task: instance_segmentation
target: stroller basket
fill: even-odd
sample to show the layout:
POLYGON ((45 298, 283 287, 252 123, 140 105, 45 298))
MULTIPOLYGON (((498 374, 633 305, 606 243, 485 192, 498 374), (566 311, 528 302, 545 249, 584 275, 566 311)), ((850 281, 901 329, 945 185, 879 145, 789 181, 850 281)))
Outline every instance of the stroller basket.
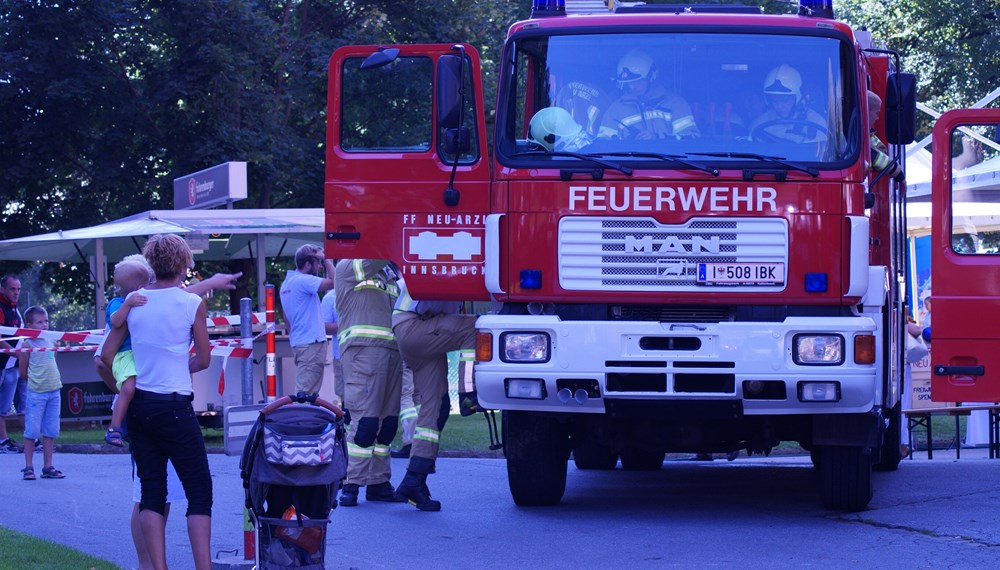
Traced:
POLYGON ((346 436, 343 423, 343 414, 339 408, 312 395, 300 394, 296 396, 286 396, 264 408, 250 432, 241 457, 240 465, 249 515, 257 530, 257 565, 258 569, 324 568, 326 533, 330 512, 335 504, 337 491, 346 474, 346 436), (293 402, 307 403, 314 405, 287 405, 293 402))
POLYGON ((329 519, 303 519, 300 527, 300 521, 294 519, 288 520, 279 518, 259 517, 257 530, 259 562, 257 566, 259 570, 274 570, 291 568, 310 569, 324 569, 326 536, 329 519))

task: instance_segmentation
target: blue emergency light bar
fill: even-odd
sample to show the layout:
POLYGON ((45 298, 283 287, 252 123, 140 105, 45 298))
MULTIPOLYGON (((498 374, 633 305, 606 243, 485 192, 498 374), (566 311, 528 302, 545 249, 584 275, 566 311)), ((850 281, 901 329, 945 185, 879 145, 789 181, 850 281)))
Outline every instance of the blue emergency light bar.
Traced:
POLYGON ((566 16, 565 0, 532 0, 531 18, 538 18, 556 16, 566 16))
POLYGON ((833 0, 800 0, 799 15, 814 17, 834 19, 833 0))

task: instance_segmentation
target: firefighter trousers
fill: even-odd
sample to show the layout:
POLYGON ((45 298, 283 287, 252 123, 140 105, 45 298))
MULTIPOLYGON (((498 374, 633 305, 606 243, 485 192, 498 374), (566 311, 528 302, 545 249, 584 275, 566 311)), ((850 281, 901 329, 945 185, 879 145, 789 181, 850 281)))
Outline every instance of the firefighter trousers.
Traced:
POLYGON ((412 438, 419 408, 417 404, 419 396, 414 390, 413 375, 412 369, 409 368, 404 359, 402 364, 403 368, 402 375, 402 385, 400 407, 400 421, 402 432, 402 444, 403 446, 412 444, 412 438))
POLYGON ((389 481, 391 476, 389 448, 397 432, 400 407, 401 381, 401 360, 398 350, 381 346, 352 346, 343 351, 341 359, 345 378, 345 407, 351 411, 352 420, 347 432, 348 466, 346 484, 373 485, 389 481))
POLYGON ((473 315, 448 314, 422 318, 413 312, 394 315, 394 332, 403 358, 413 371, 414 390, 418 395, 419 408, 410 457, 410 469, 415 467, 414 459, 418 459, 415 465, 426 466, 415 470, 422 472, 432 472, 439 449, 440 436, 450 411, 450 401, 448 393, 448 366, 447 353, 459 350, 471 355, 475 345, 475 324, 477 317, 473 315))

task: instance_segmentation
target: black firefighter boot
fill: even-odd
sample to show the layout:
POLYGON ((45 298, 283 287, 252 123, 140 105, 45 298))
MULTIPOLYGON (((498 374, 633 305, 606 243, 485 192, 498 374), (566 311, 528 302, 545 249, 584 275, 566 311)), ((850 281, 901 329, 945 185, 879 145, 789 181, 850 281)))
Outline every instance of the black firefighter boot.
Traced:
POLYGON ((432 499, 426 483, 427 474, 433 469, 433 461, 429 459, 420 457, 413 457, 410 462, 410 466, 403 480, 396 489, 396 497, 411 504, 421 511, 441 511, 441 505, 439 501, 432 499))

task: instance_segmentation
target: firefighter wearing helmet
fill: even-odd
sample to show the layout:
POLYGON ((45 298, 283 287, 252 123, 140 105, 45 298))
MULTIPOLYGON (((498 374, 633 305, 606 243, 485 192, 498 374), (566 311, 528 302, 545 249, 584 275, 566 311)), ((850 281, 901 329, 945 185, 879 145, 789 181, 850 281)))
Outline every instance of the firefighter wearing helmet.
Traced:
POLYGON ((767 110, 755 120, 751 127, 750 139, 766 142, 783 141, 797 143, 821 143, 827 140, 828 130, 824 120, 819 114, 806 107, 801 93, 802 81, 800 73, 793 67, 787 64, 782 64, 772 69, 764 78, 763 89, 767 110))
POLYGON ((618 62, 615 79, 622 92, 621 97, 611 105, 603 117, 598 134, 599 138, 645 140, 696 137, 700 135, 689 104, 682 98, 656 82, 656 68, 652 57, 644 51, 633 49, 624 55, 618 62))
POLYGON ((391 482, 390 446, 397 432, 401 393, 402 363, 391 323, 393 307, 399 294, 398 273, 394 264, 385 259, 341 259, 335 266, 336 307, 339 319, 338 338, 345 381, 344 409, 350 412, 347 435, 348 466, 346 479, 339 499, 340 506, 350 507, 357 506, 361 487, 366 487, 366 501, 398 502, 391 482))
POLYGON ((560 107, 546 107, 535 113, 530 122, 528 140, 550 152, 574 152, 590 144, 592 140, 577 122, 572 117, 568 111, 560 107))

